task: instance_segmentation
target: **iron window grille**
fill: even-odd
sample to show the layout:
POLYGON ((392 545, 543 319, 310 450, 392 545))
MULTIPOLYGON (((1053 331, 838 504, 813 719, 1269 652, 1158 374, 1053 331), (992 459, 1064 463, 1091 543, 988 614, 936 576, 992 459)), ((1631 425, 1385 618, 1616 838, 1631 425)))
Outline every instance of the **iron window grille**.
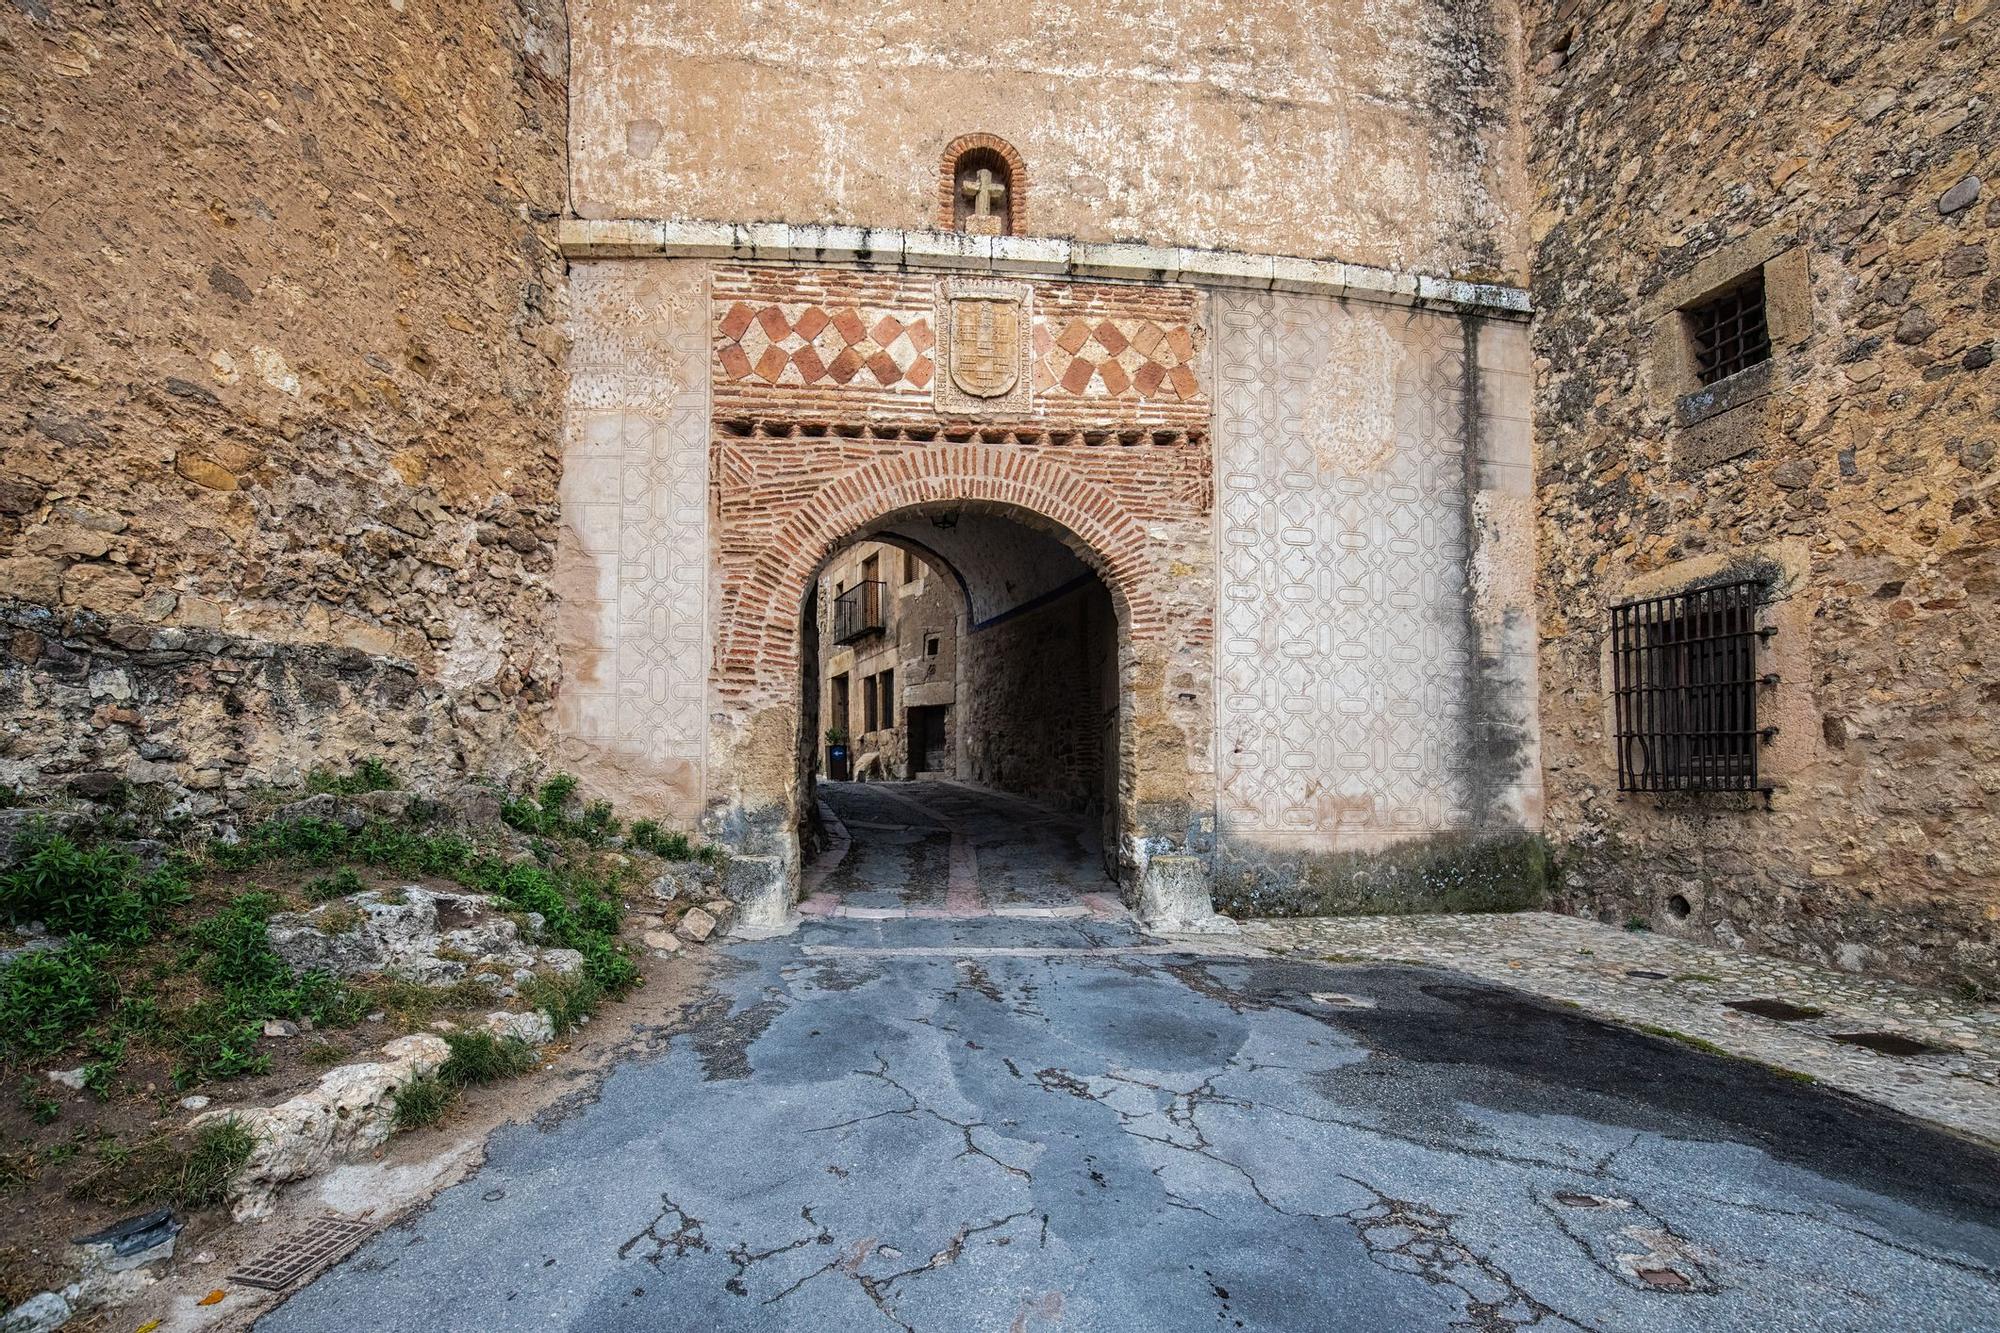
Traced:
POLYGON ((1759 771, 1759 749, 1778 729, 1758 724, 1758 689, 1777 680, 1758 671, 1758 643, 1775 631, 1756 624, 1766 584, 1750 579, 1623 603, 1611 608, 1615 724, 1620 792, 1770 791, 1759 771))
POLYGON ((865 581, 840 593, 834 600, 834 638, 837 643, 846 643, 885 629, 883 587, 882 581, 865 581))
POLYGON ((1772 357, 1766 314, 1765 286, 1761 269, 1737 285, 1688 311, 1698 379, 1706 387, 1772 357))

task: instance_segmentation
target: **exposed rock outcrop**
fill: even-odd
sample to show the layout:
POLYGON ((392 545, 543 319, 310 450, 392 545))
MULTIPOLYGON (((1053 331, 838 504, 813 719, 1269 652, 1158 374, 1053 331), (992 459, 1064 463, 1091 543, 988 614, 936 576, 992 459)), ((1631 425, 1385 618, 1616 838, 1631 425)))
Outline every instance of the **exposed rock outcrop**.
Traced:
POLYGON ((340 977, 380 973, 431 986, 451 985, 469 978, 488 982, 500 994, 509 994, 537 968, 567 974, 582 966, 582 956, 571 949, 539 947, 522 939, 522 924, 531 936, 543 925, 539 914, 502 915, 502 906, 486 895, 439 891, 408 885, 391 891, 372 890, 342 898, 304 912, 282 913, 271 917, 266 930, 274 951, 296 971, 320 970, 340 977))
POLYGON ((339 1159, 380 1146, 394 1130, 395 1094, 423 1076, 437 1072, 451 1052, 444 1038, 432 1033, 418 1033, 396 1039, 383 1047, 380 1060, 341 1066, 328 1071, 316 1087, 272 1107, 206 1112, 194 1119, 193 1126, 233 1117, 250 1131, 254 1144, 249 1160, 231 1185, 230 1198, 233 1214, 238 1221, 259 1219, 270 1211, 277 1189, 287 1182, 317 1174, 339 1159))

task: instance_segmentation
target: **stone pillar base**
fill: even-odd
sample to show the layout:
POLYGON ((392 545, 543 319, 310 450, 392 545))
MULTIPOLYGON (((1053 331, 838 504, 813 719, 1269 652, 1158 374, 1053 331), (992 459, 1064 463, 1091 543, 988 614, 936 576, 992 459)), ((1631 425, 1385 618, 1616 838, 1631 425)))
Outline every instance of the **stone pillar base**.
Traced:
POLYGON ((1210 864, 1205 857, 1172 855, 1147 858, 1140 876, 1137 915, 1141 928, 1152 933, 1194 933, 1235 934, 1239 928, 1235 922, 1214 912, 1212 905, 1210 864))
POLYGON ((789 933, 799 927, 800 917, 794 909, 789 872, 783 858, 773 855, 753 855, 735 854, 730 857, 724 883, 726 894, 738 907, 731 937, 762 938, 789 933))

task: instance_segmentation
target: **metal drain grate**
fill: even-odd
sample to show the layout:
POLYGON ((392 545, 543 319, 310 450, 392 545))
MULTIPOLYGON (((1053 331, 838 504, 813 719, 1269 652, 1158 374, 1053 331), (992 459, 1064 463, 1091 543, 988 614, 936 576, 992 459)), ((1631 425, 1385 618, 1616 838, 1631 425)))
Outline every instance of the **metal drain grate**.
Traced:
POLYGON ((371 1223, 327 1213, 308 1222, 305 1227, 250 1260, 227 1277, 232 1282, 274 1291, 281 1290, 340 1258, 375 1229, 371 1223))

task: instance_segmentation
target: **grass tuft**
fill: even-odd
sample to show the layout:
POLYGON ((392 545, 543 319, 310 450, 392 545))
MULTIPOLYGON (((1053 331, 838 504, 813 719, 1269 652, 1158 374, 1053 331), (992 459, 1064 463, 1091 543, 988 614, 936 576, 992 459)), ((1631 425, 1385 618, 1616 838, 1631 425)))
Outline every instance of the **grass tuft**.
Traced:
POLYGON ((329 874, 315 877, 307 881, 304 887, 305 896, 314 903, 324 902, 362 892, 365 887, 358 874, 352 867, 344 866, 329 874))
POLYGON ((494 989, 471 978, 443 987, 426 986, 401 978, 390 977, 362 984, 361 991, 369 1004, 385 1012, 398 1023, 405 1026, 423 1026, 441 1015, 462 1013, 491 1005, 495 995, 494 989))
POLYGON ((539 1060, 534 1048, 516 1037, 499 1037, 482 1029, 463 1029, 444 1034, 451 1053, 439 1072, 439 1076, 449 1087, 458 1088, 487 1084, 518 1076, 532 1070, 539 1060))
POLYGON ((397 777, 383 760, 371 757, 360 760, 353 771, 347 774, 337 774, 324 767, 314 768, 307 776, 307 787, 310 792, 343 795, 355 795, 370 792, 397 789, 400 784, 397 777))
POLYGON ((457 1089, 443 1080, 437 1073, 431 1073, 414 1079, 393 1094, 395 1128, 400 1132, 434 1125, 442 1119, 455 1099, 457 1089))
POLYGON ((187 1209, 200 1208, 222 1200, 230 1183, 248 1161, 254 1148, 254 1137, 247 1126, 232 1116, 203 1125, 162 1192, 172 1201, 187 1209))
POLYGON ((535 1007, 547 1011, 558 1035, 571 1031, 581 1020, 594 1012, 603 998, 603 990, 585 973, 566 975, 545 972, 536 974, 521 989, 521 995, 535 1007))
POLYGON ((352 1054, 352 1049, 343 1044, 322 1038, 307 1042, 301 1053, 303 1059, 308 1063, 318 1067, 329 1067, 340 1063, 352 1054))

